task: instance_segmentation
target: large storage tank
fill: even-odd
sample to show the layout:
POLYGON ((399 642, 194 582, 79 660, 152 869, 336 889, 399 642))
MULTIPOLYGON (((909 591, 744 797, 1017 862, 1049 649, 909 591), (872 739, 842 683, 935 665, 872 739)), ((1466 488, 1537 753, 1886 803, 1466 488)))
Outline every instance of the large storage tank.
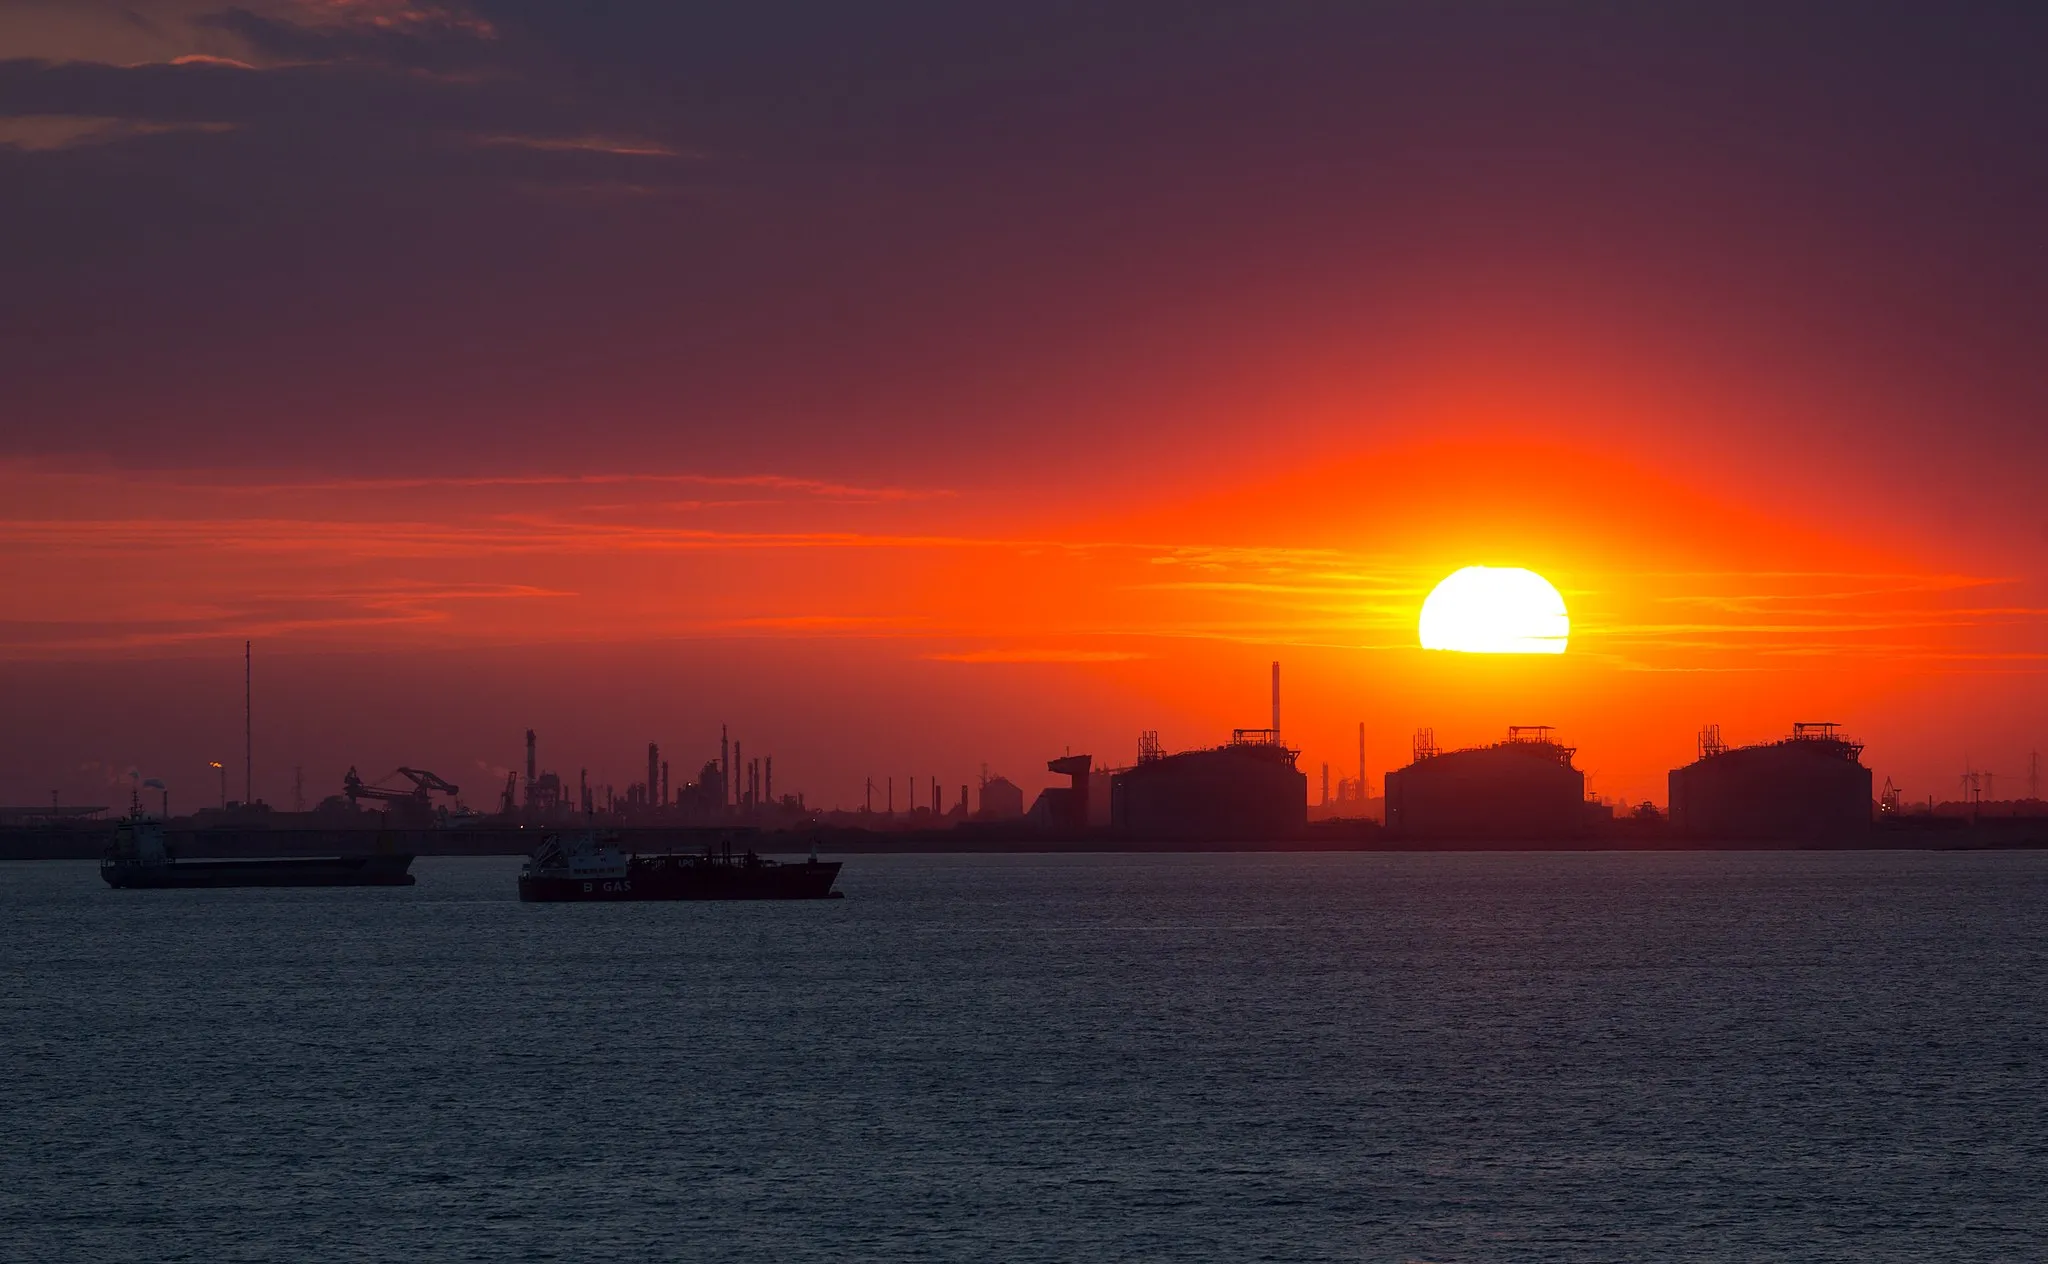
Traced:
POLYGON ((1813 842, 1852 845, 1868 839, 1872 815, 1872 773, 1860 761, 1861 745, 1841 736, 1835 723, 1798 723, 1790 737, 1774 742, 1737 748, 1722 746, 1717 725, 1702 731, 1700 759, 1669 773, 1670 820, 1675 834, 1692 840, 1736 842, 1813 842))
POLYGON ((1272 730, 1253 730, 1239 735, 1230 745, 1166 755, 1148 751, 1135 766, 1116 772, 1111 779, 1111 825, 1125 834, 1141 838, 1261 841, 1295 837, 1307 823, 1307 776, 1294 766, 1298 753, 1284 746, 1272 730))
POLYGON ((1508 741, 1486 746, 1443 752, 1436 749, 1426 730, 1418 736, 1413 763, 1385 775, 1386 824, 1394 835, 1408 839, 1516 842, 1580 837, 1588 830, 1584 774, 1571 763, 1576 750, 1553 741, 1549 726, 1510 727, 1508 741))

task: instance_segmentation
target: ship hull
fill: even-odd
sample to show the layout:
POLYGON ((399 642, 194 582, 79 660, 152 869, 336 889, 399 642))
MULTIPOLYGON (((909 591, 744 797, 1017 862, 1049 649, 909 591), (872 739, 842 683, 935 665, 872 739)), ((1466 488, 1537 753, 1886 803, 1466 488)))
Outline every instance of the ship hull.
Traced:
POLYGON ((519 899, 528 902, 612 902, 700 900, 777 900, 842 898, 832 888, 841 867, 840 861, 756 866, 696 863, 689 858, 636 859, 625 876, 583 878, 547 875, 521 875, 518 881, 519 899))
POLYGON ((111 887, 137 889, 185 889, 257 887, 410 886, 417 881, 408 871, 414 857, 408 853, 349 857, 182 861, 152 865, 110 861, 102 864, 101 875, 111 887))

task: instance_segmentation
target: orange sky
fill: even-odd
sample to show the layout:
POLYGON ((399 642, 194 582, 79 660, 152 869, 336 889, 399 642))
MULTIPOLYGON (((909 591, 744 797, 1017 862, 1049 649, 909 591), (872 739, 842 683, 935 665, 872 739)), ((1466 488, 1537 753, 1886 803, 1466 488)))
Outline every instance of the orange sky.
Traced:
MULTIPOLYGON (((1370 780, 1403 762, 1412 730, 1427 724, 1446 745, 1491 741, 1510 723, 1551 723, 1578 748, 1598 794, 1662 801, 1664 771, 1688 758, 1697 726, 1713 721, 1735 742, 1776 737, 1795 720, 1838 719, 1871 744, 1871 764, 1915 793, 1940 792, 1963 757, 2016 776, 2035 737, 2022 726, 1982 731, 1982 699, 2042 700, 2041 611, 2014 577, 1946 569, 1832 522, 1765 513, 1614 458, 1551 445, 1465 442, 1382 449, 1295 473, 1104 497, 1096 511, 1049 513, 1000 494, 729 476, 313 479, 10 466, 0 583, 40 595, 35 618, 8 624, 4 651, 21 673, 53 660, 234 660, 245 635, 258 641, 264 664, 544 648, 566 679, 584 679, 579 660, 673 652, 681 667, 636 730, 610 733, 605 717, 622 709, 593 682, 545 705, 595 713, 511 721, 588 728, 600 749, 573 753, 625 780, 643 740, 694 741, 765 706, 778 713, 785 785, 850 803, 865 775, 937 775, 953 786, 987 760, 1036 785, 1043 759, 1070 747, 1125 762, 1141 728, 1159 728, 1169 746, 1194 746, 1264 722, 1264 661, 1285 663, 1288 731, 1309 770, 1355 771, 1355 723, 1367 723, 1370 780), (1561 659, 1430 654, 1416 647, 1415 613, 1436 579, 1471 562, 1531 566, 1556 582, 1573 613, 1572 649, 1561 659), (891 725, 903 689, 970 716, 941 744, 931 723, 891 725), (803 714, 804 694, 842 696, 843 716, 803 714), (713 647, 739 643, 749 669, 734 679, 713 647), (715 689, 722 711, 692 703, 715 689)), ((405 751, 407 707, 451 704, 379 694, 394 729, 349 762, 477 762, 469 753, 405 751)), ((503 765, 516 758, 515 729, 472 739, 503 765)), ((357 683, 324 698, 310 685, 306 706, 346 709, 357 683)))
POLYGON ((1374 784, 1426 725, 1447 745, 1493 740, 1511 723, 1555 724, 1604 795, 1657 799, 1706 722, 1737 743, 1836 719, 1911 796, 1950 793, 1967 762, 2020 787, 2048 699, 2047 374, 2048 154, 2033 9, 1841 13, 1793 6, 1753 23, 1712 6, 1066 5, 522 5, 499 0, 69 0, 0 11, 0 692, 0 800, 118 795, 130 768, 179 784, 239 747, 239 642, 259 643, 258 792, 283 802, 294 764, 325 794, 346 767, 430 766, 489 781, 536 726, 553 765, 627 782, 651 738, 703 756, 725 721, 777 758, 780 785, 851 804, 869 774, 970 780, 984 761, 1034 786, 1064 748, 1126 760, 1144 728, 1186 747, 1265 720, 1265 663, 1286 662, 1288 737, 1348 776, 1362 720, 1374 784), (1497 661, 1421 653, 1414 619, 1436 580, 1473 562, 1534 568, 1564 591, 1575 632, 1562 659, 1497 661))

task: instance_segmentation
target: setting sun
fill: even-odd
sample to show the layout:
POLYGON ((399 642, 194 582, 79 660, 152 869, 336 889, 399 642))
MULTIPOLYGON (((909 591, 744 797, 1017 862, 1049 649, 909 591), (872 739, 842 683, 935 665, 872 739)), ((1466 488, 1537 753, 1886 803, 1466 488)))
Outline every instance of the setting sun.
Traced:
POLYGON ((1473 653, 1564 654, 1569 634, 1569 619, 1561 594, 1543 577, 1528 569, 1469 566, 1442 580, 1424 602, 1419 619, 1419 635, 1422 648, 1473 653))

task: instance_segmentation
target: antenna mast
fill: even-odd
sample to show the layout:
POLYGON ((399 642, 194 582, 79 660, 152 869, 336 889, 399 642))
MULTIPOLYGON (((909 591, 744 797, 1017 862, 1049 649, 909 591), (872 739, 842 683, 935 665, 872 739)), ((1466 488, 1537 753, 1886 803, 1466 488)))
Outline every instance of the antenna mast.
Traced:
POLYGON ((245 806, 253 802, 252 673, 252 643, 245 639, 245 791, 244 802, 245 806))

